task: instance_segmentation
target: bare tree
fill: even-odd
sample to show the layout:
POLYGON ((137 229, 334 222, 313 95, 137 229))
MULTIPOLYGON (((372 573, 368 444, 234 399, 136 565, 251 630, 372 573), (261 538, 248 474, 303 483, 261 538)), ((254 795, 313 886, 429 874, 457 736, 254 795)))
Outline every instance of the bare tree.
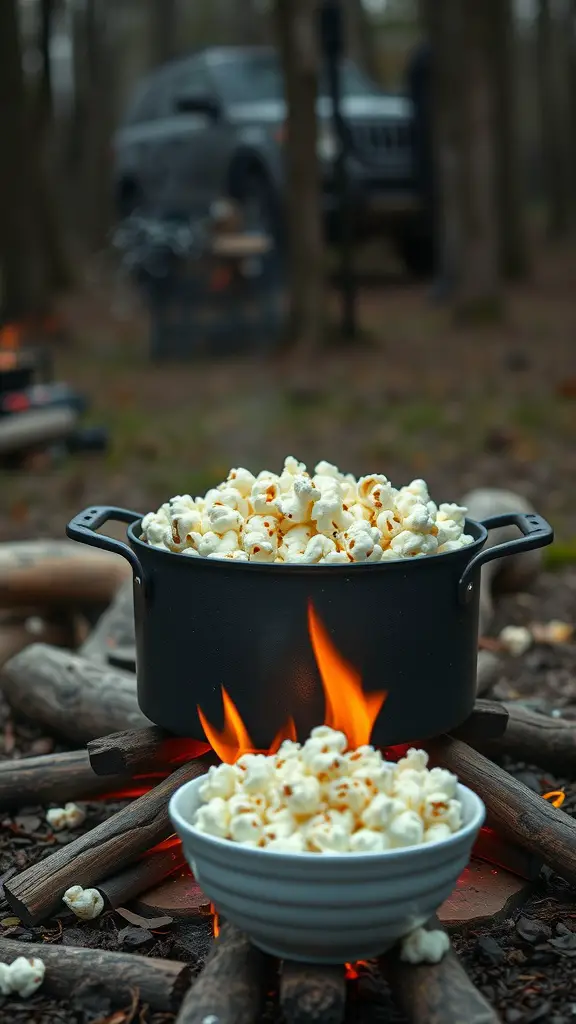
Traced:
POLYGON ((177 39, 178 23, 178 0, 149 0, 150 8, 150 60, 151 66, 159 65, 175 57, 178 51, 177 39))
POLYGON ((15 319, 30 315, 41 315, 48 309, 56 268, 51 260, 48 223, 49 208, 41 183, 34 126, 27 98, 22 67, 22 57, 16 0, 4 0, 0 5, 0 136, 3 140, 0 164, 0 233, 1 307, 4 319, 15 319))
POLYGON ((557 6, 550 0, 538 0, 537 51, 540 121, 540 137, 544 190, 547 204, 548 232, 551 237, 559 238, 567 233, 570 221, 570 128, 566 110, 569 79, 567 53, 564 39, 565 21, 557 17, 557 6))
POLYGON ((287 178, 286 222, 288 234, 291 299, 289 332, 290 346, 294 351, 309 354, 317 350, 322 342, 325 322, 325 257, 322 231, 320 174, 317 156, 317 123, 316 108, 319 62, 317 30, 317 4, 312 0, 275 0, 275 13, 277 33, 284 73, 287 110, 286 164, 287 178))
POLYGON ((501 254, 501 266, 505 276, 512 279, 525 277, 529 269, 529 260, 524 207, 525 199, 520 164, 519 115, 516 92, 517 80, 517 42, 512 0, 501 0, 490 9, 493 16, 491 25, 493 64, 493 78, 495 86, 496 166, 496 177, 501 254))

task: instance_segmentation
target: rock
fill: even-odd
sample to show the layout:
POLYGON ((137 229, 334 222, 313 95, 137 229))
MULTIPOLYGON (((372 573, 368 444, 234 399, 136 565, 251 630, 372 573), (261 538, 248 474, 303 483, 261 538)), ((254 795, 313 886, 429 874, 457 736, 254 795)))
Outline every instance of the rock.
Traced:
POLYGON ((493 964, 501 962, 504 958, 505 952, 496 940, 491 935, 483 935, 478 939, 477 946, 478 951, 482 956, 486 960, 493 964))
MULTIPOLYGON (((497 589, 504 590, 524 590, 540 572, 542 565, 542 555, 541 548, 500 559, 496 559, 483 567, 481 575, 480 616, 480 634, 486 633, 493 613, 492 591, 497 589)), ((525 498, 513 492, 500 489, 480 488, 465 495, 460 501, 468 508, 468 517, 479 522, 496 515, 515 512, 534 512, 535 510, 525 498)), ((513 526, 490 531, 485 547, 493 547, 511 539, 516 539, 519 535, 517 528, 513 526)))
POLYGON ((549 926, 543 922, 537 919, 529 918, 523 916, 519 918, 516 924, 516 930, 521 938, 530 943, 534 944, 545 941, 551 937, 551 930, 549 926))

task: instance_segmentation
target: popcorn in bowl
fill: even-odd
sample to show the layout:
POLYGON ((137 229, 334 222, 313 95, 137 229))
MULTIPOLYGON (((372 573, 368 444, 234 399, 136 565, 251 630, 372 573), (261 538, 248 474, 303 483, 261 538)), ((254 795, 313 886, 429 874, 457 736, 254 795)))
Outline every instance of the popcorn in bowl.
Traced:
POLYGON ((411 748, 398 763, 385 761, 381 753, 369 744, 350 751, 345 734, 326 726, 316 727, 303 745, 287 739, 275 755, 245 754, 234 763, 212 766, 199 788, 200 803, 191 822, 196 831, 245 846, 277 852, 328 854, 375 853, 445 840, 462 827, 462 814, 455 775, 443 769, 427 767, 427 752, 411 748))
POLYGON ((311 475, 304 464, 289 455, 279 476, 265 469, 257 477, 244 468, 231 469, 227 479, 201 497, 177 495, 143 518, 141 540, 153 547, 193 557, 274 563, 336 564, 366 563, 420 557, 458 550, 472 543, 474 538, 464 532, 466 508, 453 503, 437 504, 431 500, 425 480, 417 479, 398 489, 382 474, 373 474, 357 479, 325 461, 320 461, 311 475))

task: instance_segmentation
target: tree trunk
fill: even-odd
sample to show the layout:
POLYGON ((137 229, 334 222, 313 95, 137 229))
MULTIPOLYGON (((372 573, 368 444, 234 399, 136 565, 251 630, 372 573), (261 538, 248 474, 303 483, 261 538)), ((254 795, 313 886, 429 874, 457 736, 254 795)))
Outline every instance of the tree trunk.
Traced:
POLYGON ((496 94, 496 145, 497 149, 496 180, 501 253, 501 268, 504 276, 510 279, 520 279, 527 276, 529 269, 529 261, 525 219, 519 136, 518 130, 519 122, 516 91, 517 79, 516 58, 517 54, 515 25, 512 0, 502 0, 492 8, 492 26, 493 77, 496 94))
POLYGON ((461 264, 456 297, 457 317, 472 321, 491 321, 500 317, 502 310, 499 223, 496 193, 495 94, 492 74, 490 25, 494 22, 494 10, 503 0, 483 0, 482 4, 463 4, 462 49, 461 55, 465 62, 460 87, 464 100, 463 109, 461 164, 462 238, 461 264))
POLYGON ((0 250, 2 313, 4 319, 18 319, 31 314, 41 315, 47 311, 50 299, 49 270, 44 249, 39 241, 35 207, 36 169, 36 156, 31 121, 27 107, 22 65, 22 58, 16 0, 4 0, 0 5, 0 136, 2 140, 2 156, 0 160, 0 250))
POLYGON ((154 67, 162 64, 174 58, 178 52, 177 41, 178 15, 178 0, 151 0, 150 9, 150 66, 154 67))
POLYGON ((317 4, 310 0, 276 0, 275 9, 277 34, 284 74, 287 110, 286 170, 287 176, 286 222, 289 246, 289 272, 291 291, 291 302, 289 324, 289 347, 295 354, 312 355, 322 344, 325 320, 325 256, 323 240, 322 209, 320 174, 317 156, 317 130, 316 107, 319 61, 317 30, 317 4))
POLYGON ((351 56, 373 80, 378 81, 381 77, 380 73, 374 27, 370 22, 369 17, 363 5, 362 0, 343 0, 346 22, 346 34, 349 41, 349 51, 351 56))
POLYGON ((560 35, 558 21, 554 16, 555 6, 548 0, 539 0, 537 24, 537 51, 540 121, 540 134, 543 181, 547 210, 547 229, 550 237, 558 239, 567 235, 570 220, 569 181, 569 140, 564 137, 569 127, 565 124, 566 94, 569 82, 560 35))

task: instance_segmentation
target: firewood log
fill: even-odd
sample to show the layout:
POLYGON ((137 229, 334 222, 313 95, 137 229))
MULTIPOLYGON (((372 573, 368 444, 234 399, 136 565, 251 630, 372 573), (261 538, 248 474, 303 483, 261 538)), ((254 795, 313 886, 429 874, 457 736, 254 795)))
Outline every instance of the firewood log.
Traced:
POLYGON ((105 552, 89 550, 71 542, 40 541, 0 544, 0 608, 12 608, 26 606, 51 607, 56 605, 107 604, 130 574, 130 568, 127 562, 118 556, 105 552))
POLYGON ((0 677, 0 688, 13 708, 30 717, 43 726, 75 742, 82 743, 107 733, 145 727, 151 724, 138 707, 135 675, 96 664, 70 652, 46 645, 35 643, 14 657, 6 664, 0 677))
POLYGON ((252 1024, 257 1018, 264 994, 263 976, 265 959, 263 954, 250 943, 249 939, 229 923, 225 923, 198 978, 184 998, 175 1024, 204 1024, 208 1021, 224 1024, 252 1024))

